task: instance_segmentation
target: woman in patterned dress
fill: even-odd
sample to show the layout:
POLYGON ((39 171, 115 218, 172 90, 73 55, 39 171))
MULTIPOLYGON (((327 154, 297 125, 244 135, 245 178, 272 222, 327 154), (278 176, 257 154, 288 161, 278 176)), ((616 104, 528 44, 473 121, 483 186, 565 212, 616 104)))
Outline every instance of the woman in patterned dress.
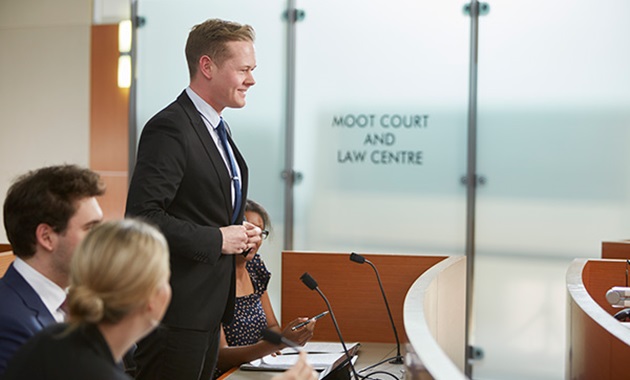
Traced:
MULTIPOLYGON (((258 253, 261 243, 245 256, 236 255, 236 300, 233 320, 231 324, 223 326, 217 368, 217 375, 233 367, 274 353, 283 348, 265 341, 261 340, 261 331, 268 328, 301 345, 305 344, 313 335, 315 322, 311 322, 302 328, 292 331, 292 327, 308 319, 306 318, 297 318, 281 329, 275 316, 267 291, 267 287, 271 275, 258 253)), ((245 211, 246 220, 263 230, 263 239, 267 238, 269 225, 269 215, 262 206, 251 200, 247 200, 245 211)))

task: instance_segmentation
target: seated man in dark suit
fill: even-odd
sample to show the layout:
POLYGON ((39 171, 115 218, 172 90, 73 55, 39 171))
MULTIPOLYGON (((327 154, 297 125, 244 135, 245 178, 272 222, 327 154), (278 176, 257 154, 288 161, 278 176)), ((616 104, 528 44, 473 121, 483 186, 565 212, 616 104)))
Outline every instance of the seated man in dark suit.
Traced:
POLYGON ((17 179, 9 189, 4 204, 4 221, 7 237, 17 257, 0 280, 0 377, 4 373, 7 363, 18 349, 31 337, 48 325, 64 321, 65 313, 61 307, 65 300, 69 279, 69 265, 74 249, 92 227, 101 222, 103 215, 96 198, 104 193, 104 185, 97 174, 89 170, 72 165, 51 166, 30 172, 17 179))

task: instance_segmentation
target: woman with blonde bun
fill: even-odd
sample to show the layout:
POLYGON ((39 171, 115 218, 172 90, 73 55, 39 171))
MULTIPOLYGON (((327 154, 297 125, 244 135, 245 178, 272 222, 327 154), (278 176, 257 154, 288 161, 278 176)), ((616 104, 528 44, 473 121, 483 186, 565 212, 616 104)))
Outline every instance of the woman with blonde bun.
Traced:
POLYGON ((91 230, 74 253, 71 265, 71 280, 67 299, 68 323, 54 325, 35 336, 22 347, 8 365, 3 380, 22 379, 75 379, 108 380, 131 379, 118 364, 125 353, 139 340, 155 328, 163 316, 170 301, 171 293, 169 282, 170 270, 167 244, 161 233, 155 228, 143 222, 128 219, 103 223, 91 230))

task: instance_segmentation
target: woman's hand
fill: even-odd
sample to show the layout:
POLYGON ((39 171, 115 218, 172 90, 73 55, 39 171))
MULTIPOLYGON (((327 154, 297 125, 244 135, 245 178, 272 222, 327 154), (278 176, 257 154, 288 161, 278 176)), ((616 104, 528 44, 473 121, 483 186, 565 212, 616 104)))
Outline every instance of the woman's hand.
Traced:
POLYGON ((292 327, 297 325, 300 323, 308 320, 308 318, 297 318, 289 323, 282 332, 282 335, 286 338, 302 346, 308 342, 312 338, 316 322, 313 321, 293 331, 292 327))

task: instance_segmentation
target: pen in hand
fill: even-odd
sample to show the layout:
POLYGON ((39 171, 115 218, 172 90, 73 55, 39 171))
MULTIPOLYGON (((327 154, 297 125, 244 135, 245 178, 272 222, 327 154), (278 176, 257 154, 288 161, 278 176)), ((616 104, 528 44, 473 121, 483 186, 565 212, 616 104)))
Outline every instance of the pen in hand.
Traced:
POLYGON ((303 327, 309 323, 310 323, 317 320, 326 315, 330 312, 329 311, 325 311, 311 318, 292 327, 291 330, 294 331, 302 327, 303 327))

